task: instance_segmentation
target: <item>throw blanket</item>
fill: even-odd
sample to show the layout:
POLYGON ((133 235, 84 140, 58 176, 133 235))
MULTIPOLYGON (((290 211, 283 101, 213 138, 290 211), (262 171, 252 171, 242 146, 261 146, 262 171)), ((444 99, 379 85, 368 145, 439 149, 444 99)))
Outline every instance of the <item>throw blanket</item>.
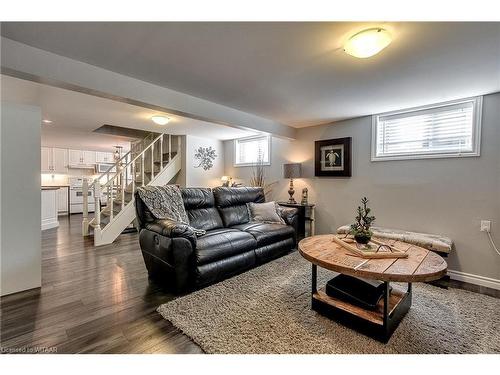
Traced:
POLYGON ((155 218, 160 219, 166 219, 182 223, 190 227, 198 237, 205 234, 204 230, 194 228, 190 226, 189 219, 184 206, 182 196, 179 187, 176 185, 167 185, 163 186, 144 186, 137 189, 139 196, 155 218))
MULTIPOLYGON (((447 237, 437 235, 420 233, 401 230, 396 230, 377 227, 372 227, 371 229, 375 237, 386 238, 388 239, 399 240, 419 246, 432 251, 444 253, 451 253, 453 243, 451 239, 447 237)), ((350 233, 350 225, 345 225, 337 228, 337 233, 342 234, 350 233)))

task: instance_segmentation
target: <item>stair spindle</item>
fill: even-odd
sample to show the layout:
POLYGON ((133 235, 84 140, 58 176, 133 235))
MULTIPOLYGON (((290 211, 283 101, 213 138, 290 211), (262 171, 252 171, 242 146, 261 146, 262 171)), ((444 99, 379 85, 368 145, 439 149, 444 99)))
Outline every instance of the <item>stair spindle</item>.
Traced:
POLYGON ((83 201, 83 213, 82 232, 83 236, 87 236, 89 233, 88 222, 89 224, 88 217, 88 183, 87 179, 83 179, 82 185, 83 201))
MULTIPOLYGON (((112 191, 113 191, 110 202, 109 209, 110 216, 109 217, 109 221, 110 223, 113 218, 114 210, 114 196, 113 196, 115 189, 114 183, 118 180, 117 175, 112 181, 112 191)), ((116 185, 116 190, 118 187, 118 185, 116 185)))
POLYGON ((149 181, 153 180, 154 176, 154 141, 151 145, 151 180, 149 181))
MULTIPOLYGON (((123 210, 125 205, 125 186, 126 186, 128 182, 127 177, 125 180, 125 183, 122 184, 121 195, 121 210, 123 210)), ((125 170, 126 177, 127 176, 126 171, 127 171, 127 167, 125 170)))
POLYGON ((163 166, 163 140, 164 136, 163 133, 160 139, 160 170, 162 170, 163 166))
POLYGON ((131 167, 132 171, 132 183, 131 181, 132 187, 131 191, 132 195, 132 200, 134 199, 135 187, 135 180, 136 176, 135 163, 132 163, 131 167))
POLYGON ((145 178, 144 169, 145 165, 144 160, 144 153, 142 153, 141 156, 141 168, 142 182, 142 186, 146 185, 145 184, 145 178))
POLYGON ((169 134, 168 137, 168 162, 170 162, 172 157, 171 154, 172 147, 171 138, 171 134, 169 134))
POLYGON ((100 230, 101 216, 100 201, 101 191, 101 187, 100 183, 96 183, 95 185, 94 183, 94 192, 95 212, 95 221, 96 225, 100 230))

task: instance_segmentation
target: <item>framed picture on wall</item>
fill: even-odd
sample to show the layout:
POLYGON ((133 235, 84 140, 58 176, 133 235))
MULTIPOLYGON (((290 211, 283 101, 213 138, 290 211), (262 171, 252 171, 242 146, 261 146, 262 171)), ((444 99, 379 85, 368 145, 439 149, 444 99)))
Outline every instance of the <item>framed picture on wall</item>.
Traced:
POLYGON ((351 177, 351 137, 344 137, 346 138, 341 138, 325 140, 315 141, 315 176, 344 177, 351 177))

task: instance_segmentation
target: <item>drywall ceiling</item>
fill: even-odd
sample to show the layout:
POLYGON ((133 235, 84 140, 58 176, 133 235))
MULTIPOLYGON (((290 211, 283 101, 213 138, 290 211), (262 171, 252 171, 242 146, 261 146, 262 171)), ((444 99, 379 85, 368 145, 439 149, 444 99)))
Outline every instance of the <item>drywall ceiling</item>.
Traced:
POLYGON ((2 35, 13 40, 136 78, 235 108, 293 126, 299 127, 464 97, 500 91, 500 23, 219 23, 46 23, 2 23, 2 35), (393 43, 378 55, 368 59, 359 59, 346 55, 341 48, 347 38, 362 29, 381 25, 393 34, 393 43))
POLYGON ((54 87, 2 75, 1 80, 1 94, 2 100, 41 106, 43 119, 52 120, 52 124, 42 124, 42 145, 47 146, 100 150, 111 150, 114 145, 120 145, 129 148, 130 138, 95 133, 92 131, 105 124, 154 132, 161 132, 179 135, 187 134, 215 139, 224 140, 257 134, 253 132, 167 114, 171 121, 165 126, 156 125, 150 120, 153 115, 163 113, 140 107, 54 87))

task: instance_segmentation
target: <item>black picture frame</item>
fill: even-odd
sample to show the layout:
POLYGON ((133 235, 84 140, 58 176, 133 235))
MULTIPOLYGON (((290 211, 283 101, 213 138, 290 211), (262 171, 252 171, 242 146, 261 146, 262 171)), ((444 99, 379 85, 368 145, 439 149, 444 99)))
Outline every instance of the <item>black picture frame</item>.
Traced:
POLYGON ((351 177, 351 164, 352 138, 350 137, 349 137, 315 141, 315 176, 320 177, 351 177))

